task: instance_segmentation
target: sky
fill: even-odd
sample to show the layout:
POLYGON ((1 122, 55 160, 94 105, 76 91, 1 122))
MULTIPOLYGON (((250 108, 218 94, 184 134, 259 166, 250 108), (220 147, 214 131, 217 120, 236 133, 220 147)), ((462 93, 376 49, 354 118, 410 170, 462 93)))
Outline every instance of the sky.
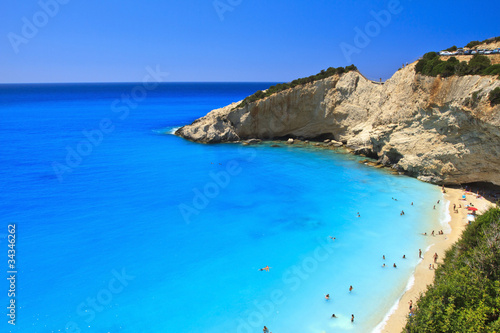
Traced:
POLYGON ((366 77, 376 80, 389 78, 404 63, 413 61, 428 51, 442 50, 454 45, 463 46, 473 40, 481 40, 500 35, 499 13, 500 0, 488 0, 475 2, 458 0, 434 1, 398 0, 376 1, 361 0, 349 1, 319 0, 315 1, 253 0, 148 0, 144 1, 130 0, 24 0, 20 1, 0 0, 0 83, 105 82, 141 82, 151 68, 166 73, 164 81, 177 82, 284 82, 318 73, 322 69, 355 64, 366 77))

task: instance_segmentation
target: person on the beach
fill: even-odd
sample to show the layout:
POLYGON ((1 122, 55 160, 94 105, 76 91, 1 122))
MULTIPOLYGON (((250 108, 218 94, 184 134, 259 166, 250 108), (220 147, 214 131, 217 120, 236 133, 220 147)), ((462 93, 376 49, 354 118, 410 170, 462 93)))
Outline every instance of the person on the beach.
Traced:
POLYGON ((432 268, 432 265, 430 263, 429 265, 429 270, 433 269, 432 268))
POLYGON ((422 258, 422 251, 423 250, 419 249, 419 258, 422 258))
POLYGON ((433 257, 434 259, 434 263, 437 263, 438 255, 436 252, 433 257))
POLYGON ((349 289, 349 291, 350 293, 353 289, 352 284, 349 289))
POLYGON ((393 267, 396 268, 397 268, 396 264, 394 262, 393 267))
POLYGON ((329 294, 326 294, 325 297, 326 300, 329 300, 330 298, 329 294))
POLYGON ((412 307, 413 303, 411 299, 409 302, 409 307, 410 313, 412 311, 412 307))
POLYGON ((456 204, 453 204, 453 210, 456 210, 456 204))
POLYGON ((351 318, 351 322, 354 322, 354 315, 352 314, 351 318))

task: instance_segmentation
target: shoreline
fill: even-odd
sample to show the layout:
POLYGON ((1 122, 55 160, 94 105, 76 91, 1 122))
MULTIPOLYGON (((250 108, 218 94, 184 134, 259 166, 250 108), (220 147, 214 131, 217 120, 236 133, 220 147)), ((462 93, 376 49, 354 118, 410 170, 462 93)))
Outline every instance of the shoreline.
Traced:
POLYGON ((425 250, 422 256, 423 259, 418 263, 410 280, 413 280, 413 285, 405 291, 396 303, 385 316, 382 322, 375 328, 373 332, 393 333, 401 333, 406 323, 406 319, 409 312, 409 303, 411 299, 415 307, 418 296, 426 290, 428 285, 433 283, 435 273, 434 269, 429 269, 429 265, 433 263, 433 254, 437 252, 438 258, 436 268, 442 263, 446 251, 459 240, 463 231, 468 225, 466 204, 472 203, 475 207, 479 209, 479 214, 495 204, 484 198, 476 198, 476 195, 468 192, 465 202, 461 196, 466 192, 460 189, 446 188, 446 192, 444 195, 444 202, 447 212, 446 218, 443 222, 448 224, 450 227, 441 226, 444 231, 444 235, 438 235, 432 236, 428 231, 428 236, 422 236, 435 238, 425 250), (458 213, 453 213, 453 204, 457 204, 458 213), (462 204, 462 208, 458 208, 458 204, 462 204))

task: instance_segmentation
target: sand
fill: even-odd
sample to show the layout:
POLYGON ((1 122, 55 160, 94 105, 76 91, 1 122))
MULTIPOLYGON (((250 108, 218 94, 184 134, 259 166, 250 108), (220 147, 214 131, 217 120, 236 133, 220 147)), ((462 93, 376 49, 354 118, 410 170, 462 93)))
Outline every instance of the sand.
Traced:
MULTIPOLYGON (((406 323, 406 319, 409 312, 409 303, 411 299, 414 305, 420 294, 426 290, 428 285, 433 283, 434 275, 435 270, 429 269, 429 265, 434 263, 433 255, 437 252, 438 258, 436 268, 442 261, 446 250, 450 248, 455 242, 457 242, 468 223, 467 218, 467 210, 464 205, 471 203, 482 212, 486 210, 494 204, 483 198, 476 198, 476 195, 466 194, 466 200, 461 200, 464 190, 446 188, 445 201, 440 203, 445 205, 447 201, 450 202, 449 207, 449 213, 451 217, 450 225, 451 229, 450 233, 442 235, 437 235, 437 230, 435 236, 430 236, 431 230, 422 230, 422 232, 427 232, 428 236, 421 237, 432 237, 432 244, 428 251, 422 254, 423 260, 417 265, 414 275, 415 279, 412 287, 404 293, 399 302, 397 309, 391 314, 381 332, 397 333, 401 333, 406 323), (453 203, 457 206, 458 214, 453 212, 453 203), (460 203, 463 208, 458 208, 460 203)), ((416 255, 418 255, 418 248, 416 250, 416 255)))

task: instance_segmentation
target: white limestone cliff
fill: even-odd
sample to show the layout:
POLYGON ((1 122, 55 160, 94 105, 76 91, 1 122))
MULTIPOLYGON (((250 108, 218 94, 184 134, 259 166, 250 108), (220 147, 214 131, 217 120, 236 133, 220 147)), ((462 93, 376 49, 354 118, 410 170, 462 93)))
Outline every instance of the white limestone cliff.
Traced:
POLYGON ((490 107, 488 93, 500 85, 496 76, 429 77, 416 74, 413 64, 399 71, 383 85, 368 80, 355 71, 292 88, 238 108, 236 103, 213 111, 189 125, 180 128, 175 134, 190 140, 205 143, 231 142, 254 138, 261 139, 292 138, 315 139, 332 139, 343 142, 349 148, 366 154, 422 180, 440 184, 456 184, 483 181, 500 185, 500 105, 490 107))

